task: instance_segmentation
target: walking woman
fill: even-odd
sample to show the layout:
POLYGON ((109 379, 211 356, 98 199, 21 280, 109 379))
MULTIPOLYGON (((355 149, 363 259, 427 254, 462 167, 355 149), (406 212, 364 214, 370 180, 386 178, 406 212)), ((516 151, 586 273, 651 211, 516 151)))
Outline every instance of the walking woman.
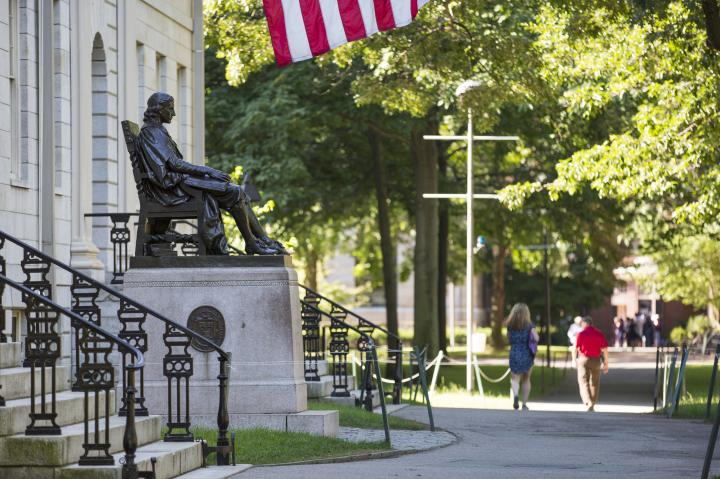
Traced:
POLYGON ((531 388, 530 377, 539 336, 532 323, 528 306, 523 303, 517 303, 513 307, 507 320, 507 331, 510 344, 509 366, 511 371, 511 387, 513 398, 513 406, 515 410, 519 409, 519 398, 520 390, 522 386, 522 410, 528 410, 527 402, 531 388), (535 345, 535 351, 531 350, 531 343, 535 345))

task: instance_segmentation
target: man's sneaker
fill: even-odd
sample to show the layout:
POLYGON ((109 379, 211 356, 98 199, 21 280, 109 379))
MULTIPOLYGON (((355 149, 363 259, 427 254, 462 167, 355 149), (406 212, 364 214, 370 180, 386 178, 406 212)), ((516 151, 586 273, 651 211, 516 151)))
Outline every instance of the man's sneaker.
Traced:
POLYGON ((525 404, 523 404, 522 409, 524 411, 528 411, 529 409, 527 405, 525 404))
POLYGON ((519 400, 517 396, 515 396, 514 399, 513 404, 513 408, 516 410, 520 409, 519 408, 519 400))
POLYGON ((595 410, 594 411, 594 406, 592 405, 587 408, 587 412, 594 412, 595 410))

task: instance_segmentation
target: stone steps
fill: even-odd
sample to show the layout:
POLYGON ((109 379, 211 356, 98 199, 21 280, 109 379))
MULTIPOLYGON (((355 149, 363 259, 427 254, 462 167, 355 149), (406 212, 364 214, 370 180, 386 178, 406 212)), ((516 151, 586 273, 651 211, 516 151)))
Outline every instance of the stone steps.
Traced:
POLYGON ((9 368, 18 366, 22 362, 21 349, 21 342, 11 342, 9 343, 0 343, 0 368, 9 368))
MULTIPOLYGON (((333 390, 333 375, 320 376, 320 381, 306 381, 308 398, 323 398, 331 394, 333 390)), ((349 389, 354 389, 354 377, 348 375, 348 385, 349 389)))
POLYGON ((246 464, 240 464, 233 466, 214 466, 198 469, 178 477, 178 479, 227 479, 252 467, 252 465, 246 464))
MULTIPOLYGON (((20 434, 0 438, 0 466, 63 466, 76 463, 84 451, 82 447, 84 440, 84 423, 78 423, 61 427, 61 435, 28 436, 20 434)), ((143 445, 159 440, 160 436, 162 420, 160 416, 136 417, 136 426, 138 445, 143 445)), ((122 448, 126 417, 112 416, 109 421, 110 427, 109 441, 111 445, 110 453, 119 452, 122 448)), ((104 431, 105 420, 100 420, 100 430, 104 431)), ((90 434, 94 434, 94 424, 90 422, 90 434)))
MULTIPOLYGON (((0 408, 0 436, 7 436, 19 433, 24 433, 25 429, 29 423, 30 403, 30 398, 26 397, 7 401, 5 407, 0 408)), ((84 421, 83 407, 84 393, 68 391, 63 391, 56 394, 56 407, 58 415, 56 421, 57 425, 64 426, 84 421)), ((116 413, 115 391, 110 392, 110 414, 116 413)), ((105 417, 104 404, 103 400, 100 410, 100 415, 105 417)), ((94 408, 89 408, 90 418, 94 417, 94 408)), ((47 395, 46 400, 49 405, 51 396, 47 395)), ((41 398, 37 397, 35 401, 37 406, 41 398)), ((94 401, 93 395, 90 395, 91 401, 94 401)))
MULTIPOLYGON (((0 393, 6 400, 29 397, 31 393, 31 368, 27 367, 9 367, 0 369, 0 383, 2 386, 0 393)), ((56 391, 63 391, 69 389, 70 369, 68 366, 57 366, 55 375, 56 379, 56 391)), ((45 392, 50 391, 52 379, 50 373, 50 368, 46 368, 45 383, 45 392)), ((35 368, 36 388, 36 394, 40 394, 40 387, 41 373, 40 368, 35 368)))
MULTIPOLYGON (((147 471, 152 470, 151 459, 156 458, 155 470, 157 479, 168 479, 186 475, 202 466, 202 445, 198 442, 169 442, 157 441, 137 448, 135 461, 139 471, 147 471)), ((120 459, 124 458, 124 452, 119 452, 113 455, 116 464, 112 466, 80 466, 75 464, 57 470, 57 474, 54 479, 122 479, 122 466, 120 459)), ((215 477, 229 477, 227 476, 211 476, 215 477)))
MULTIPOLYGON (((362 394, 362 391, 358 389, 350 390, 350 397, 338 397, 326 396, 322 398, 324 401, 333 402, 339 404, 351 406, 356 406, 356 403, 360 398, 362 394)), ((373 390, 373 394, 372 401, 373 408, 376 408, 380 406, 380 398, 377 390, 373 390)))

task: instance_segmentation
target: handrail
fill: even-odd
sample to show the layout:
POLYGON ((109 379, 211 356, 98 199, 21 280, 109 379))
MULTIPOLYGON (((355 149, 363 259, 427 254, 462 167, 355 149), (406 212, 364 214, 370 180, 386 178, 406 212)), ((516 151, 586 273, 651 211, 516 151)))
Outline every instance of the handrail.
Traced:
POLYGON ((75 321, 82 324, 83 327, 90 329, 118 345, 123 347, 132 352, 135 357, 135 362, 126 366, 129 369, 139 370, 145 365, 144 357, 141 351, 126 341, 111 333, 106 331, 99 326, 85 319, 68 309, 39 294, 27 287, 10 279, 4 275, 0 273, 0 281, 46 305, 50 306, 75 321))
POLYGON ((35 255, 57 266, 71 274, 76 275, 88 283, 141 310, 145 311, 149 314, 166 323, 170 324, 175 328, 192 337, 207 344, 227 361, 230 361, 230 354, 226 352, 211 340, 200 334, 158 313, 152 309, 134 300, 114 289, 94 279, 56 259, 2 231, 0 229, 0 238, 6 239, 20 247, 30 251, 35 255))
MULTIPOLYGON (((301 299, 301 304, 315 312, 315 313, 328 318, 337 324, 354 331, 363 337, 367 342, 368 347, 371 349, 377 377, 381 377, 379 367, 379 363, 377 355, 377 349, 374 341, 371 336, 355 327, 337 318, 335 318, 326 312, 321 310, 315 306, 301 299)), ((390 445, 391 441, 389 429, 389 423, 388 419, 383 388, 381 380, 377 381, 378 390, 382 412, 385 434, 385 438, 388 445, 390 445)))
MULTIPOLYGON (((84 427, 85 441, 82 445, 85 452, 79 459, 79 465, 113 465, 115 460, 109 453, 110 446, 109 423, 110 392, 115 387, 112 381, 99 380, 91 374, 92 378, 79 390, 84 391, 84 427), (94 401, 95 411, 93 440, 89 440, 89 400, 88 395, 90 391, 95 391, 94 401), (101 435, 98 412, 100 401, 100 391, 104 391, 105 411, 104 443, 101 439, 101 435), (105 457, 87 455, 90 451, 104 451, 105 457)), ((71 319, 72 328, 90 330, 111 344, 104 355, 105 367, 100 366, 101 376, 106 367, 112 369, 107 353, 111 351, 113 342, 121 354, 131 353, 135 358, 131 364, 123 363, 123 375, 127 374, 127 386, 123 392, 126 396, 127 404, 135 405, 135 376, 137 372, 141 375, 145 362, 144 356, 140 350, 128 342, 66 308, 28 287, 5 277, 4 268, 0 272, 0 292, 7 285, 23 294, 23 299, 29 307, 35 307, 34 302, 40 303, 56 313, 64 315, 71 319)), ((30 365, 31 369, 31 411, 29 415, 31 422, 26 430, 25 435, 47 434, 60 435, 61 431, 55 420, 57 416, 56 410, 55 357, 51 356, 44 359, 34 358, 30 365), (41 368, 40 374, 43 379, 46 374, 45 367, 51 367, 50 373, 52 377, 50 411, 46 410, 44 378, 41 388, 40 413, 36 413, 35 396, 35 380, 36 366, 41 368), (50 421, 51 425, 39 426, 35 425, 35 420, 50 421)), ((123 450, 126 455, 121 460, 123 477, 131 478, 138 477, 135 455, 138 445, 135 418, 135 409, 132 405, 127 411, 122 441, 123 450)), ((97 362, 98 353, 103 354, 101 349, 90 346, 85 358, 94 357, 97 362)), ((92 337, 89 341, 96 342, 100 338, 92 337)), ((32 336, 29 331, 28 340, 32 336)))
POLYGON ((402 345, 402 341, 399 336, 376 324, 372 322, 352 311, 332 300, 324 296, 310 288, 301 284, 297 285, 302 288, 306 291, 312 294, 317 296, 323 300, 329 303, 343 312, 352 316, 359 320, 363 321, 371 325, 376 329, 378 329, 383 332, 397 340, 398 344, 402 345))

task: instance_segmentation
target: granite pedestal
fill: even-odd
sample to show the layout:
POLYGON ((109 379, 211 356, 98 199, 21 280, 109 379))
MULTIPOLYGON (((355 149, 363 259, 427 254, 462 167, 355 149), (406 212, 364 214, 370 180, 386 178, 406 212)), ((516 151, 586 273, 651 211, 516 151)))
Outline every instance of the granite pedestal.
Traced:
MULTIPOLYGON (((229 384, 228 405, 232 428, 263 428, 305 432, 333 436, 338 432, 338 419, 337 411, 307 411, 307 392, 304 376, 301 323, 297 277, 289 256, 257 256, 221 257, 206 256, 202 257, 139 257, 131 259, 131 266, 124 276, 124 293, 182 325, 188 326, 191 315, 194 319, 189 327, 217 335, 224 331, 221 348, 232 355, 229 384)), ((192 354, 194 372, 190 384, 190 402, 191 422, 195 425, 216 426, 218 406, 218 353, 200 351, 193 345, 187 349, 192 354)), ((152 414, 167 414, 167 379, 163 374, 163 358, 167 351, 163 339, 165 323, 149 317, 144 326, 148 334, 148 351, 145 355, 145 392, 146 404, 152 414)))

